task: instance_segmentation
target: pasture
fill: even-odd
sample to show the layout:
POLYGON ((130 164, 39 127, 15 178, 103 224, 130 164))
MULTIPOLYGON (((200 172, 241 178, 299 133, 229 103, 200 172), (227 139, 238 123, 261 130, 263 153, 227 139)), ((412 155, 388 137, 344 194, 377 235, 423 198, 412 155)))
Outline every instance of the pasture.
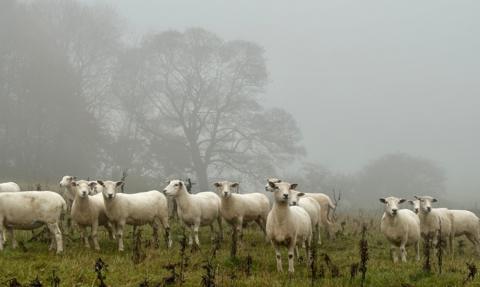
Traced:
MULTIPOLYGON (((203 286, 265 286, 361 286, 360 257, 361 224, 367 225, 368 259, 365 286, 480 286, 478 279, 468 280, 469 272, 466 263, 478 264, 478 260, 469 242, 457 240, 455 244, 456 252, 455 258, 451 258, 448 254, 443 256, 442 271, 440 275, 437 257, 431 259, 432 272, 424 272, 424 255, 420 262, 414 262, 414 249, 409 247, 409 262, 405 264, 392 264, 389 254, 389 245, 379 230, 380 214, 372 215, 353 214, 348 216, 340 215, 337 221, 336 231, 337 235, 335 240, 327 239, 323 233, 323 244, 317 248, 316 265, 316 278, 312 279, 312 269, 296 259, 295 274, 290 278, 286 272, 282 274, 277 273, 274 249, 270 244, 266 243, 260 230, 254 224, 245 229, 244 244, 238 247, 236 259, 230 257, 231 245, 230 228, 225 224, 224 240, 218 244, 211 241, 209 228, 201 228, 200 232, 201 250, 193 250, 187 245, 182 256, 182 248, 183 230, 177 219, 172 219, 172 237, 174 243, 171 249, 167 250, 162 235, 160 239, 160 247, 156 249, 151 239, 149 226, 142 228, 140 241, 134 239, 131 228, 126 232, 125 249, 124 253, 119 253, 114 242, 108 239, 108 234, 102 229, 99 237, 102 251, 86 250, 80 241, 78 231, 71 236, 65 236, 65 253, 59 256, 48 250, 48 242, 41 238, 31 242, 32 232, 16 232, 18 240, 22 242, 20 248, 14 250, 8 245, 0 256, 0 281, 3 286, 11 286, 13 277, 24 286, 41 286, 31 284, 37 278, 45 286, 54 286, 53 273, 60 279, 60 286, 101 286, 94 268, 95 262, 99 258, 108 265, 107 270, 102 272, 106 286, 203 286), (214 256, 212 254, 216 246, 220 247, 214 256), (171 266, 175 266, 174 277, 171 266)), ((285 269, 287 262, 286 249, 283 249, 282 259, 285 269)))

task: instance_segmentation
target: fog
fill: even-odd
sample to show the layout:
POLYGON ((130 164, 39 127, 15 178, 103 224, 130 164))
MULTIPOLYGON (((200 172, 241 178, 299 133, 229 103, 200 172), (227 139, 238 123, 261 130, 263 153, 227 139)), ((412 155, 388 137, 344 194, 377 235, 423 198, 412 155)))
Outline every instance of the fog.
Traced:
MULTIPOLYGON (((125 74, 137 60, 131 59, 125 66, 117 65, 117 55, 125 56, 124 50, 141 46, 153 35, 173 30, 183 33, 193 27, 202 29, 226 41, 246 40, 262 48, 266 75, 262 78, 263 69, 256 70, 256 82, 247 87, 266 114, 265 118, 278 118, 262 126, 277 130, 275 141, 285 143, 275 145, 271 134, 257 143, 266 149, 251 147, 249 158, 241 159, 220 153, 218 161, 236 160, 235 166, 213 166, 206 169, 209 181, 230 176, 258 189, 266 176, 276 176, 298 181, 311 188, 318 187, 329 194, 333 188, 346 192, 345 201, 352 203, 365 192, 379 187, 372 195, 387 195, 404 191, 407 196, 428 191, 463 205, 472 204, 480 187, 477 164, 480 160, 479 70, 480 66, 480 21, 475 12, 480 8, 480 3, 473 1, 406 1, 396 2, 374 1, 306 1, 294 4, 290 1, 121 1, 84 1, 78 2, 102 13, 115 29, 104 31, 117 35, 114 41, 104 40, 110 46, 101 53, 108 53, 105 67, 115 66, 115 76, 104 75, 112 84, 102 88, 94 81, 80 81, 80 93, 88 99, 95 95, 104 95, 100 110, 86 109, 98 123, 99 138, 116 138, 98 144, 94 168, 68 168, 79 154, 75 149, 71 160, 59 163, 58 171, 22 177, 14 167, 16 158, 4 158, 1 171, 19 181, 40 180, 46 177, 53 179, 58 172, 77 173, 81 176, 117 176, 122 169, 129 169, 139 182, 148 177, 154 182, 173 176, 198 176, 193 158, 180 156, 189 152, 181 149, 175 151, 176 157, 157 156, 155 161, 146 160, 148 153, 172 154, 172 147, 163 141, 155 142, 144 134, 133 139, 148 143, 144 149, 136 150, 138 161, 126 155, 126 143, 118 145, 118 130, 129 136, 136 133, 127 122, 138 124, 138 111, 122 113, 116 98, 138 99, 149 93, 134 89, 135 80, 129 85, 124 83, 135 74, 125 74), (404 181, 430 168, 436 183, 428 187, 404 181), (391 171, 386 174, 370 172, 388 159, 393 163, 384 165, 391 171), (421 166, 406 177, 412 166, 421 166), (173 162, 168 167, 162 166, 166 162, 173 162), (405 164, 410 161, 420 164, 405 164)), ((103 32, 103 21, 92 24, 93 29, 75 29, 71 35, 79 35, 92 42, 92 50, 104 48, 102 33, 91 35, 97 23, 103 32)), ((29 0, 18 5, 39 6, 44 11, 60 5, 61 1, 48 1, 48 5, 29 0)), ((16 23, 8 23, 12 29, 4 30, 2 35, 15 33, 16 23)), ((67 24, 79 28, 88 22, 71 23, 67 24)), ((20 154, 28 159, 29 149, 20 154)), ((203 188, 208 183, 196 179, 203 188)), ((146 53, 143 47, 135 53, 146 53)), ((263 60, 255 57, 261 66, 263 60)), ((252 130, 250 125, 242 128, 252 130)), ((1 179, 10 179, 0 174, 1 179)))

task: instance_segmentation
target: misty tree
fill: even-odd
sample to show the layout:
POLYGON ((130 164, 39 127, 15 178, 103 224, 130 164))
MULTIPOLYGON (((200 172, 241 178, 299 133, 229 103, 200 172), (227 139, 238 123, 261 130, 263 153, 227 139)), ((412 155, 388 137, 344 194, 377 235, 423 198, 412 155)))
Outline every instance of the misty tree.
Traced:
POLYGON ((299 130, 292 116, 282 109, 265 109, 258 100, 267 83, 267 72, 263 49, 254 43, 243 41, 225 41, 210 32, 200 29, 190 29, 183 32, 169 31, 149 36, 142 42, 141 46, 126 51, 119 61, 118 71, 115 78, 116 86, 115 92, 123 106, 125 114, 124 123, 129 126, 135 136, 127 138, 136 143, 143 142, 142 159, 152 165, 163 165, 166 175, 194 172, 201 189, 207 189, 209 176, 216 177, 228 174, 246 175, 252 178, 263 177, 273 174, 275 163, 288 162, 305 152, 299 144, 301 137, 299 130))
POLYGON ((56 179, 67 171, 86 175, 94 169, 98 145, 93 139, 98 137, 100 131, 92 117, 85 108, 85 101, 77 92, 81 83, 70 63, 67 51, 58 44, 49 26, 40 19, 38 14, 22 4, 14 1, 3 1, 0 5, 0 144, 0 167, 3 177, 28 179, 56 179))
POLYGON ((439 167, 433 162, 427 159, 415 157, 401 153, 386 155, 368 164, 358 176, 358 181, 356 190, 358 199, 365 204, 370 204, 371 200, 375 200, 381 197, 392 196, 411 198, 415 195, 421 195, 442 196, 445 192, 446 177, 443 169, 439 167))

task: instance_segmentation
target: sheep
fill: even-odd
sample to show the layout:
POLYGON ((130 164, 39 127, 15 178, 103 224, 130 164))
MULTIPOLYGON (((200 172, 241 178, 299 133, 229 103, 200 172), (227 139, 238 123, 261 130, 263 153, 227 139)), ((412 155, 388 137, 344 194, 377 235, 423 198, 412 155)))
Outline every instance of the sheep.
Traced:
POLYGON ((398 258, 395 250, 399 247, 402 263, 407 261, 406 256, 407 258, 406 246, 415 244, 416 248, 416 260, 420 261, 420 240, 421 236, 420 231, 420 220, 414 212, 408 209, 399 209, 398 205, 403 203, 407 200, 394 197, 389 197, 385 198, 380 198, 380 202, 384 204, 384 213, 381 220, 380 230, 385 236, 391 244, 391 256, 394 263, 398 262, 398 258))
POLYGON ((119 251, 124 251, 123 234, 124 228, 126 224, 132 225, 135 227, 150 224, 153 230, 153 238, 155 243, 158 243, 158 232, 159 224, 161 224, 165 231, 165 237, 167 244, 167 248, 170 248, 172 243, 170 236, 170 229, 168 215, 167 199, 161 192, 154 190, 132 194, 120 193, 116 190, 124 184, 123 181, 105 181, 97 180, 97 183, 103 187, 102 195, 104 200, 106 214, 116 233, 116 237, 119 251))
POLYGON ((415 196, 415 199, 419 200, 419 211, 418 215, 420 219, 421 225, 421 234, 424 239, 430 237, 431 237, 433 245, 436 246, 440 239, 444 242, 448 241, 450 248, 450 253, 453 253, 453 235, 452 230, 454 229, 453 224, 453 219, 451 214, 448 209, 444 208, 432 208, 432 203, 437 202, 437 199, 429 196, 415 196))
MULTIPOLYGON (((470 242, 474 245, 477 252, 480 256, 480 219, 472 212, 465 210, 449 210, 450 215, 452 216, 453 224, 453 237, 457 237, 465 235, 470 242)), ((409 201, 413 208, 416 213, 418 213, 420 206, 420 201, 418 199, 409 201)), ((454 252, 453 245, 451 251, 454 252)))
MULTIPOLYGON (((14 192, 0 193, 0 233, 7 229, 13 235, 13 229, 24 230, 32 230, 46 224, 54 239, 51 241, 50 250, 56 245, 56 253, 59 254, 63 252, 63 245, 62 234, 59 227, 62 213, 66 211, 66 202, 59 194, 49 191, 26 191, 22 192, 14 192)), ((12 244, 13 248, 17 248, 17 242, 12 235, 12 244)), ((0 250, 3 250, 3 238, 0 238, 0 250)))
POLYGON ((62 187, 66 190, 62 193, 65 200, 67 204, 68 209, 70 210, 72 205, 75 198, 75 191, 73 190, 72 183, 74 181, 78 179, 74 176, 67 175, 63 176, 59 183, 60 187, 62 187))
MULTIPOLYGON (((0 192, 17 192, 21 191, 20 187, 14 182, 6 182, 4 183, 0 183, 0 192)), ((6 242, 7 241, 6 230, 4 230, 4 231, 0 236, 3 236, 3 240, 6 242)))
POLYGON ((320 235, 319 228, 321 221, 321 207, 316 200, 305 195, 305 193, 294 190, 290 190, 289 201, 290 206, 299 206, 305 209, 309 215, 311 220, 312 228, 314 228, 314 232, 318 235, 318 244, 321 244, 321 239, 320 235))
POLYGON ((264 194, 258 193, 240 194, 238 193, 239 183, 234 183, 227 181, 215 182, 214 185, 221 199, 221 215, 232 227, 237 234, 240 234, 240 239, 241 237, 243 224, 254 220, 259 226, 266 236, 265 226, 268 213, 270 209, 270 203, 268 199, 264 194))
MULTIPOLYGON (((332 230, 333 222, 330 215, 331 211, 335 209, 336 206, 328 195, 321 193, 305 193, 306 196, 314 199, 320 204, 321 210, 321 226, 324 227, 329 237, 333 237, 332 230)), ((281 180, 277 178, 271 178, 267 181, 275 183, 281 182, 281 180)), ((268 182, 265 188, 268 191, 270 188, 268 182)))
POLYGON ((307 256, 307 264, 309 264, 310 258, 310 246, 312 235, 312 231, 311 220, 307 212, 302 208, 298 206, 289 206, 289 199, 290 191, 296 189, 296 184, 292 184, 285 182, 279 182, 277 183, 269 182, 270 189, 274 194, 274 203, 272 208, 268 215, 266 226, 267 236, 274 248, 276 253, 277 271, 283 272, 280 249, 280 245, 286 245, 288 249, 288 273, 294 274, 294 251, 298 244, 305 243, 307 256))
POLYGON ((220 232, 220 239, 223 232, 222 228, 221 205, 221 200, 218 195, 213 192, 202 192, 194 194, 188 193, 185 183, 180 180, 171 180, 163 191, 167 196, 175 198, 177 205, 177 211, 178 217, 182 219, 183 223, 190 228, 189 241, 189 245, 193 245, 192 236, 192 231, 194 234, 196 247, 200 246, 198 235, 199 226, 205 226, 209 225, 211 229, 213 239, 214 229, 213 223, 217 220, 220 232))
POLYGON ((6 182, 4 183, 0 183, 0 192, 17 192, 21 191, 20 187, 14 182, 6 182))
POLYGON ((80 227, 82 238, 86 247, 91 248, 86 233, 86 228, 91 227, 91 236, 95 250, 100 250, 97 235, 98 225, 106 227, 110 235, 110 238, 113 238, 112 227, 106 214, 104 199, 102 194, 90 195, 92 190, 98 182, 88 182, 84 180, 80 180, 78 181, 73 181, 71 184, 76 193, 76 195, 71 208, 71 217, 76 224, 80 227))

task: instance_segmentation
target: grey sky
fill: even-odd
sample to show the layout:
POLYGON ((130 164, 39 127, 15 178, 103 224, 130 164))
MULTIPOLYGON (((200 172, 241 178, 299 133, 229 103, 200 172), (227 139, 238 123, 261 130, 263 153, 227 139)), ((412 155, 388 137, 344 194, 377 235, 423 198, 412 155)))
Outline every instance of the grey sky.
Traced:
POLYGON ((480 191, 479 167, 480 157, 480 84, 479 79, 480 58, 478 54, 480 50, 480 1, 289 1, 194 1, 112 0, 107 2, 126 18, 134 39, 147 32, 192 27, 206 28, 226 39, 242 39, 256 42, 265 47, 271 81, 265 98, 270 105, 284 107, 294 115, 302 129, 309 158, 337 171, 354 172, 371 160, 385 153, 404 152, 433 159, 447 170, 450 191, 480 191))

